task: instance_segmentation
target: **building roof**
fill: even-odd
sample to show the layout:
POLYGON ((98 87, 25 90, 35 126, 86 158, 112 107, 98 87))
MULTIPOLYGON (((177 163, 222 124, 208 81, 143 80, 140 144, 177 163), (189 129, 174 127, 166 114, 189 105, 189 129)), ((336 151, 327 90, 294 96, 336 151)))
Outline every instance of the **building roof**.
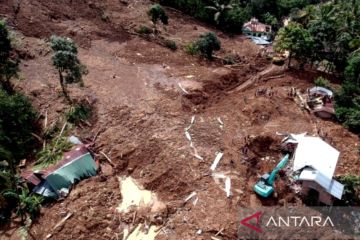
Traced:
POLYGON ((297 142, 297 146, 294 155, 294 161, 293 170, 297 171, 306 167, 311 167, 316 170, 329 179, 332 179, 337 163, 340 152, 324 141, 318 137, 307 136, 304 134, 297 134, 299 135, 290 134, 291 138, 297 142))
POLYGON ((331 97, 333 96, 333 92, 330 90, 326 88, 318 86, 316 86, 314 87, 309 90, 310 92, 310 94, 314 94, 317 93, 315 94, 327 95, 331 97))
POLYGON ((256 37, 252 36, 250 37, 255 44, 260 45, 269 45, 272 44, 268 41, 260 37, 256 37))
POLYGON ((84 145, 75 145, 73 149, 68 152, 64 153, 62 159, 56 164, 48 167, 35 172, 38 174, 41 174, 44 179, 53 172, 72 161, 77 159, 81 156, 89 152, 88 148, 84 145))
POLYGON ((314 181, 320 185, 322 187, 330 194, 335 197, 339 199, 341 199, 343 193, 344 187, 344 185, 333 179, 327 177, 320 172, 311 168, 306 168, 304 169, 303 169, 299 177, 299 180, 303 180, 314 181))
POLYGON ((243 29, 246 30, 253 32, 268 32, 268 29, 271 29, 271 26, 269 25, 264 24, 258 21, 258 19, 254 18, 251 19, 251 20, 243 25, 243 29))

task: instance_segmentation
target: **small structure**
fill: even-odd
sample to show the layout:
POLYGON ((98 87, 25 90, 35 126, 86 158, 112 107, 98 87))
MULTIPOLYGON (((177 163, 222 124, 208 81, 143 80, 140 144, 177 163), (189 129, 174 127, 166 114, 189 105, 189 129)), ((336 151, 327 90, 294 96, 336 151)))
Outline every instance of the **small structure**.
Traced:
POLYGON ((312 112, 317 116, 321 118, 328 119, 332 119, 335 115, 335 111, 333 101, 333 92, 326 88, 317 86, 308 90, 308 99, 307 104, 312 108, 312 112))
POLYGON ((292 149, 295 144, 293 155, 293 172, 296 173, 296 179, 302 184, 302 190, 301 192, 303 196, 308 196, 311 192, 315 193, 317 201, 328 205, 332 205, 335 199, 341 199, 343 193, 344 187, 342 184, 333 179, 333 177, 340 152, 334 148, 320 138, 319 137, 307 136, 305 133, 296 135, 291 134, 283 140, 283 144, 289 149, 292 149))
POLYGON ((310 89, 309 90, 309 95, 312 96, 319 96, 323 97, 328 96, 330 98, 334 97, 333 96, 333 92, 330 90, 326 88, 318 86, 316 86, 310 89))
POLYGON ((247 35, 263 38, 261 39, 266 40, 270 40, 270 36, 272 32, 272 29, 270 25, 267 25, 259 22, 258 19, 254 18, 253 18, 248 22, 246 22, 243 26, 243 33, 247 35))
POLYGON ((33 188, 33 192, 48 197, 56 199, 65 195, 69 192, 69 190, 74 183, 78 182, 82 179, 97 175, 98 166, 88 149, 83 145, 76 145, 72 150, 64 154, 62 160, 54 165, 38 171, 23 171, 20 176, 27 181, 33 188))

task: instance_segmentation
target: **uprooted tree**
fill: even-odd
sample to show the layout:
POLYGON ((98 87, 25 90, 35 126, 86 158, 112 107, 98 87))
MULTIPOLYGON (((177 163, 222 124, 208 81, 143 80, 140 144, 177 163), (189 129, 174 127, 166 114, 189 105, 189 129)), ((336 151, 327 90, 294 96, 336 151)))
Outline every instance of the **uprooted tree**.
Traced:
POLYGON ((0 21, 0 80, 1 88, 5 90, 6 92, 10 93, 14 93, 14 90, 12 85, 10 81, 12 77, 16 77, 18 70, 18 66, 19 62, 12 48, 8 30, 4 21, 0 21))
POLYGON ((82 76, 87 73, 86 66, 82 65, 77 55, 78 53, 77 48, 74 42, 70 38, 66 38, 55 36, 51 36, 51 47, 54 52, 53 60, 53 64, 58 71, 60 84, 62 88, 63 93, 68 102, 73 103, 68 93, 67 88, 67 84, 76 83, 80 83, 81 86, 83 86, 82 76))

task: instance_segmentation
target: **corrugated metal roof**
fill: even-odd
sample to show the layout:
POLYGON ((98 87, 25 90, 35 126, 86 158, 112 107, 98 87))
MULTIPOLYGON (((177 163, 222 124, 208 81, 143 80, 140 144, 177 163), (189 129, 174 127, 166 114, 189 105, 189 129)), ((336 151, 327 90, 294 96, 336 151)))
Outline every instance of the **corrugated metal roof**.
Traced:
POLYGON ((333 96, 333 92, 330 90, 326 88, 318 86, 316 86, 314 87, 309 90, 310 92, 310 94, 319 93, 330 96, 331 97, 333 96))
POLYGON ((333 196, 339 199, 341 199, 343 193, 344 187, 344 185, 333 179, 330 179, 316 170, 311 168, 305 168, 301 173, 299 177, 299 180, 305 180, 314 181, 317 183, 333 196))
POLYGON ((340 152, 324 141, 320 137, 305 136, 303 133, 298 135, 291 135, 291 137, 297 141, 297 145, 294 156, 294 161, 293 170, 296 171, 308 166, 313 168, 317 170, 328 179, 332 179, 337 163, 340 152))
POLYGON ((75 159, 77 159, 81 156, 89 152, 85 145, 76 145, 72 150, 63 154, 63 157, 57 164, 53 165, 50 166, 37 172, 37 173, 42 174, 42 176, 44 179, 50 174, 75 159))

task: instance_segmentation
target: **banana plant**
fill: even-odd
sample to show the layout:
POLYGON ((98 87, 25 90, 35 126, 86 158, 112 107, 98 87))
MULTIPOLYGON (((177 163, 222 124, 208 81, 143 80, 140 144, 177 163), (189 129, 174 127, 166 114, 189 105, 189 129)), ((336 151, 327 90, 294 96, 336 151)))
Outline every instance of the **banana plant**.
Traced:
POLYGON ((233 7, 233 5, 229 3, 230 4, 219 3, 219 1, 217 0, 213 0, 213 2, 214 6, 207 6, 204 8, 208 9, 216 11, 215 12, 214 16, 214 20, 218 25, 219 23, 220 17, 228 10, 232 9, 233 7))

